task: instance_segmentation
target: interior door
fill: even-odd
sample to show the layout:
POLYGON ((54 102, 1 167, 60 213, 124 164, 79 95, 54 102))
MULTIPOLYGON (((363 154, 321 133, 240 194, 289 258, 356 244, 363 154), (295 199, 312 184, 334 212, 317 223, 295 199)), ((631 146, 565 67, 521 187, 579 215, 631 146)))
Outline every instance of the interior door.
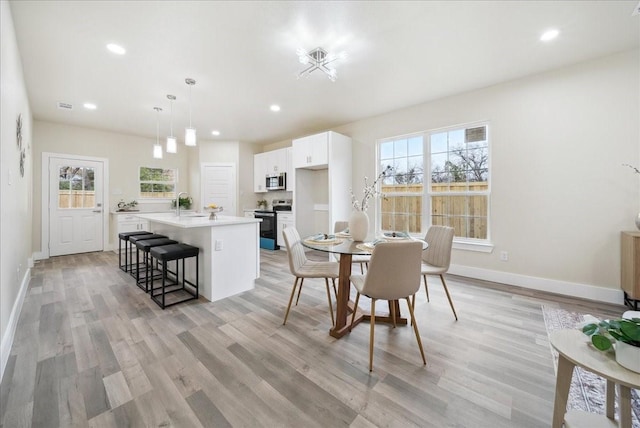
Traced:
POLYGON ((236 189, 236 176, 235 165, 231 164, 210 165, 202 164, 202 199, 203 207, 213 203, 224 208, 222 214, 237 216, 236 189))
POLYGON ((102 162, 96 161, 51 157, 49 161, 49 255, 54 256, 96 251, 104 250, 103 235, 103 192, 104 166, 102 162))

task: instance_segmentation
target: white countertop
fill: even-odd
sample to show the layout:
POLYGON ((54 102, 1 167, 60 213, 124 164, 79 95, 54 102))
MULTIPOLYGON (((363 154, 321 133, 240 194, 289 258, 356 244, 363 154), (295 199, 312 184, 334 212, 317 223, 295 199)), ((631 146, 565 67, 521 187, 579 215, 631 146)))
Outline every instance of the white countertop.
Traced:
POLYGON ((226 226, 240 224, 258 223, 263 220, 247 217, 238 217, 234 216, 218 215, 216 220, 209 220, 209 213, 189 213, 181 214, 180 218, 176 217, 174 213, 134 213, 140 218, 180 228, 191 228, 214 227, 226 226))
MULTIPOLYGON (((124 211, 110 211, 110 214, 115 215, 127 215, 150 214, 161 214, 174 213, 175 215, 175 209, 171 209, 173 210, 151 211, 132 210, 124 211)), ((192 214, 195 212, 192 210, 181 210, 182 213, 187 213, 192 214)))

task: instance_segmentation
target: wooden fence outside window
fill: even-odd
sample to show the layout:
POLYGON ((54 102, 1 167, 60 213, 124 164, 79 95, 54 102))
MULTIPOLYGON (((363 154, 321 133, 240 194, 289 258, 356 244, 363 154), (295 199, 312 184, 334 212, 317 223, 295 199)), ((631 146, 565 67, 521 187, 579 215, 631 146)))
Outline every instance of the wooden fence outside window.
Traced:
MULTIPOLYGON (((452 226, 455 230, 455 236, 460 237, 480 239, 487 239, 488 195, 451 195, 451 193, 473 191, 488 191, 488 182, 472 182, 470 183, 436 183, 432 184, 431 208, 432 224, 452 226), (446 192, 449 194, 440 196, 438 192, 446 192)), ((382 185, 382 192, 388 195, 381 201, 382 211, 382 230, 396 230, 419 234, 426 233, 422 229, 422 216, 423 184, 413 185, 382 185)))

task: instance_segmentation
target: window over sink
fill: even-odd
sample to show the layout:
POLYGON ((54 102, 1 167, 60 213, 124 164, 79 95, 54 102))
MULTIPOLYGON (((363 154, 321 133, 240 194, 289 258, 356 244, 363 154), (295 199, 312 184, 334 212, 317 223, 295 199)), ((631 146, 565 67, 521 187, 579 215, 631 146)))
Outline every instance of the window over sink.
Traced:
POLYGON ((177 169, 158 168, 146 167, 141 166, 139 170, 139 190, 141 199, 175 199, 176 195, 177 176, 178 174, 177 169))

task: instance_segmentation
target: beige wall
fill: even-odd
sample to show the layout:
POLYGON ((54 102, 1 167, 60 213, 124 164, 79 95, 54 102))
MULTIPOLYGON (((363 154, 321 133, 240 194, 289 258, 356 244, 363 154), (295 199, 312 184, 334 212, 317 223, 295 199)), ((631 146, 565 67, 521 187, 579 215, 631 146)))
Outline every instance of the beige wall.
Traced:
POLYGON ((32 199, 32 171, 33 167, 32 138, 32 118, 24 80, 20 54, 18 50, 9 3, 3 0, 0 4, 0 37, 2 41, 0 51, 0 85, 2 89, 0 101, 0 177, 0 330, 2 341, 1 355, 0 380, 9 356, 12 339, 20 308, 17 304, 21 291, 25 291, 29 278, 32 249, 31 243, 32 199), (22 115, 22 141, 26 157, 24 176, 21 176, 19 167, 20 153, 16 138, 16 122, 18 115, 22 115))
MULTIPOLYGON (((633 50, 574 65, 569 67, 418 105, 330 129, 353 138, 353 187, 362 186, 363 176, 375 176, 375 141, 385 138, 479 121, 489 121, 491 141, 491 170, 490 233, 494 249, 492 254, 455 249, 452 256, 453 271, 512 284, 579 296, 583 290, 589 298, 618 296, 610 293, 601 294, 597 289, 620 290, 620 230, 635 230, 634 219, 640 209, 640 178, 622 163, 640 166, 640 51, 633 50), (506 263, 499 260, 500 251, 508 251, 509 259, 506 263)), ((264 145, 264 151, 290 146, 291 139, 264 145)), ((370 208, 370 217, 375 218, 376 208, 370 208)), ((370 226, 373 233, 376 224, 372 221, 370 226)))
POLYGON ((226 142, 209 142, 200 143, 197 155, 190 157, 189 164, 191 193, 197 201, 196 207, 202 206, 200 199, 200 163, 232 163, 236 165, 237 182, 236 187, 237 212, 232 214, 242 216, 242 209, 245 207, 254 207, 256 204, 257 196, 253 191, 253 154, 261 151, 261 147, 254 144, 234 141, 226 142))
POLYGON ((200 163, 206 162, 236 163, 238 176, 238 207, 255 206, 256 197, 253 191, 253 154, 261 148, 252 144, 236 142, 214 142, 200 139, 197 146, 193 148, 179 145, 177 154, 165 154, 162 160, 153 159, 152 154, 153 139, 41 121, 34 121, 34 184, 33 248, 35 252, 41 251, 41 167, 42 153, 47 152, 97 157, 109 159, 109 196, 110 210, 114 211, 120 198, 129 201, 133 199, 138 200, 140 209, 145 211, 170 209, 170 202, 156 203, 146 203, 138 197, 138 167, 143 166, 177 168, 179 178, 178 191, 186 191, 195 200, 192 209, 198 210, 200 206, 200 163))
POLYGON ((519 80, 412 107, 338 127, 333 130, 353 137, 354 186, 361 185, 362 177, 374 175, 376 141, 383 138, 482 120, 490 121, 491 143, 491 239, 496 248, 491 254, 454 250, 452 263, 469 267, 614 289, 619 289, 620 262, 619 235, 621 230, 633 230, 635 216, 640 208, 640 179, 621 163, 640 165, 639 101, 640 57, 638 50, 619 54, 519 80), (499 251, 509 251, 509 262, 499 262, 499 251))
POLYGON ((33 152, 34 165, 33 178, 34 182, 33 209, 33 248, 36 252, 41 250, 41 165, 43 152, 107 158, 109 162, 109 211, 115 210, 120 199, 127 201, 134 199, 139 200, 141 210, 169 209, 171 202, 149 205, 140 200, 138 190, 138 172, 140 166, 178 168, 178 191, 190 191, 189 181, 191 172, 188 166, 189 153, 198 149, 180 146, 177 154, 164 154, 163 159, 152 159, 152 147, 155 140, 142 137, 126 135, 35 120, 34 125, 33 152))
MULTIPOLYGON (((375 141, 385 138, 479 121, 489 121, 491 140, 491 215, 490 232, 494 250, 490 253, 454 249, 452 259, 452 271, 465 275, 566 294, 618 301, 620 284, 620 230, 635 230, 634 219, 640 209, 640 179, 624 163, 640 166, 640 52, 633 50, 578 64, 557 70, 422 104, 337 127, 331 130, 353 137, 353 187, 362 186, 363 176, 375 176, 375 141), (500 261, 500 251, 508 251, 508 262, 500 261)), ((290 146, 292 140, 283 140, 263 146, 264 151, 290 146)), ((371 233, 376 226, 371 222, 371 233)))

